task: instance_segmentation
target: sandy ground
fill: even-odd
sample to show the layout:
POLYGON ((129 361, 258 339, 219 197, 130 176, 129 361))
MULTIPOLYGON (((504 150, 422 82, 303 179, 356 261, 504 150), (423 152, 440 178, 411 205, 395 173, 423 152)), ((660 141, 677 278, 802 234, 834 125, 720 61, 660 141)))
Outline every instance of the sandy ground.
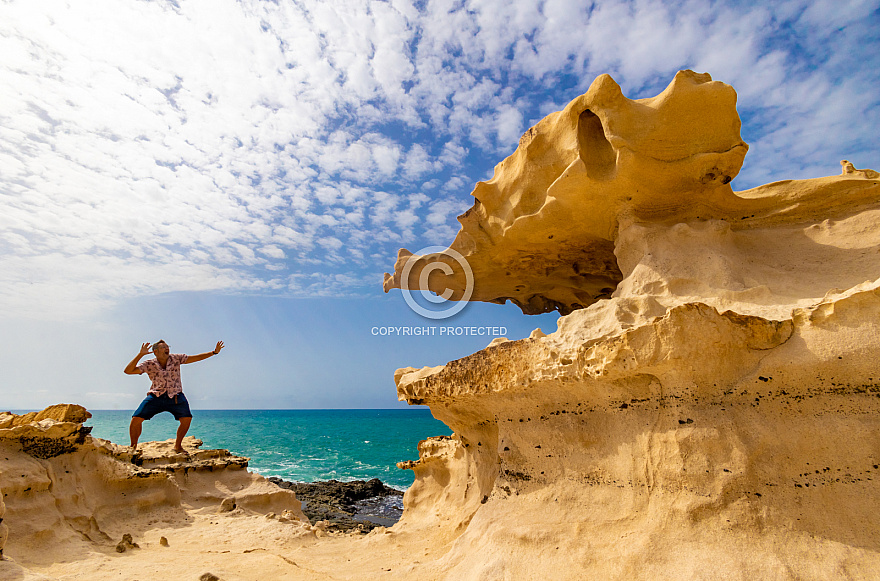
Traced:
POLYGON ((284 522, 241 509, 223 514, 205 508, 187 510, 184 516, 171 523, 157 523, 140 534, 132 534, 137 547, 118 553, 112 544, 97 548, 93 545, 74 554, 70 550, 44 551, 17 559, 13 550, 12 559, 0 563, 0 579, 9 580, 39 579, 43 576, 61 581, 86 580, 92 581, 113 580, 144 581, 176 579, 199 579, 209 573, 224 581, 251 581, 259 579, 325 580, 366 579, 430 578, 428 571, 417 572, 418 565, 438 559, 444 551, 420 536, 402 534, 381 528, 368 535, 337 536, 307 529, 301 522, 284 522), (167 538, 168 546, 160 544, 161 536, 167 538), (24 566, 30 573, 19 570, 19 565, 24 566))

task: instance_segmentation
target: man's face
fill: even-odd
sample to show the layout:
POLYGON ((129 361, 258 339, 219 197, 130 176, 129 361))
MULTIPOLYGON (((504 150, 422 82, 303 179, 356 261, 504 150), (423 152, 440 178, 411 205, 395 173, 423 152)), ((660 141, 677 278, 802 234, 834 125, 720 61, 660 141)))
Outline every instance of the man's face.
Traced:
POLYGON ((159 354, 163 355, 167 355, 169 352, 169 348, 167 344, 163 342, 161 342, 153 345, 153 353, 159 355, 159 354))

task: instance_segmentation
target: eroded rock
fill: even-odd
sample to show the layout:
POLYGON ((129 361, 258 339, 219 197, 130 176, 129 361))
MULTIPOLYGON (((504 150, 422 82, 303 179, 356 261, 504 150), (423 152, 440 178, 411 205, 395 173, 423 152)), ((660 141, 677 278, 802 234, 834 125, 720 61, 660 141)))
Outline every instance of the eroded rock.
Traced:
MULTIPOLYGON (((421 442, 418 460, 398 464, 416 473, 397 532, 436 536, 451 547, 437 563, 439 578, 477 578, 503 571, 521 578, 542 578, 551 568, 569 578, 700 579, 736 575, 785 578, 864 577, 880 567, 880 524, 863 516, 880 511, 880 463, 874 443, 880 440, 880 377, 875 368, 880 352, 880 180, 874 170, 859 170, 844 159, 841 175, 808 180, 789 180, 734 193, 728 183, 738 170, 747 146, 741 144, 732 88, 685 71, 656 99, 627 101, 608 77, 597 79, 588 93, 528 131, 516 152, 496 168, 494 179, 475 188, 476 207, 460 218, 463 227, 450 247, 464 255, 474 269, 474 300, 513 300, 527 312, 562 311, 556 332, 494 343, 478 353, 435 367, 399 369, 394 375, 400 400, 425 405, 456 434, 421 442)), ((461 289, 460 269, 448 277, 437 273, 427 280, 435 292, 461 289)), ((408 253, 403 250, 384 288, 400 287, 408 253)), ((442 253, 417 260, 410 288, 427 262, 448 260, 442 253)))
POLYGON ((631 101, 623 96, 618 85, 607 74, 597 78, 586 93, 571 102, 564 110, 548 116, 524 134, 516 151, 496 167, 492 180, 476 184, 474 207, 459 218, 461 229, 447 251, 417 257, 402 248, 392 274, 385 274, 384 289, 402 288, 419 289, 423 269, 428 268, 427 289, 439 295, 449 291, 451 300, 462 300, 468 289, 466 270, 453 256, 462 254, 473 274, 471 301, 504 302, 509 299, 529 315, 557 310, 563 315, 610 297, 627 274, 619 256, 621 227, 638 222, 697 225, 713 220, 734 233, 822 221, 877 199, 876 171, 852 170, 831 178, 779 182, 735 194, 728 182, 738 174, 748 147, 741 139, 735 92, 729 85, 711 80, 711 76, 682 70, 659 96, 631 101), (442 263, 451 274, 430 268, 442 263))
POLYGON ((75 404, 57 404, 48 407, 38 412, 31 412, 21 415, 17 415, 10 412, 0 412, 0 429, 22 426, 47 419, 53 420, 57 422, 70 422, 82 424, 93 416, 82 406, 75 404))
POLYGON ((120 542, 115 547, 116 552, 121 553, 125 552, 127 550, 140 548, 138 544, 133 541, 133 536, 129 533, 125 533, 122 538, 120 542))
POLYGON ((222 513, 231 511, 235 509, 237 505, 234 497, 227 497, 222 500, 218 508, 218 512, 222 513))
POLYGON ((293 491, 280 489, 260 476, 247 471, 248 459, 223 450, 201 450, 201 440, 191 437, 184 438, 184 445, 191 454, 183 455, 173 452, 174 440, 141 443, 137 456, 127 447, 92 437, 81 423, 54 419, 85 419, 87 412, 71 412, 72 406, 52 407, 52 416, 37 420, 40 414, 32 414, 30 423, 22 423, 17 415, 0 430, 0 488, 3 492, 0 526, 9 525, 11 533, 4 550, 14 549, 14 555, 38 559, 48 548, 93 551, 95 546, 126 552, 137 546, 131 536, 141 534, 132 523, 148 526, 156 520, 187 520, 187 510, 215 509, 226 499, 233 499, 239 511, 263 514, 271 511, 295 515, 304 528, 308 522, 293 491))

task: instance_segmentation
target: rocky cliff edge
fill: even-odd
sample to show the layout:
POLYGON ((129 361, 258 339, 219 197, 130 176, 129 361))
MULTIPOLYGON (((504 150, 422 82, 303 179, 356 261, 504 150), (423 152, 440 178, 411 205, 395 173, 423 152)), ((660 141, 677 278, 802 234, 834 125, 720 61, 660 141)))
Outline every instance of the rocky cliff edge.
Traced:
MULTIPOLYGON (((243 536, 255 539, 266 536, 285 539, 280 544, 289 546, 315 538, 324 528, 311 526, 296 495, 247 470, 248 459, 223 450, 201 450, 202 442, 192 437, 184 438, 185 455, 173 451, 173 440, 143 443, 137 452, 90 435, 91 428, 82 424, 92 415, 79 405, 63 404, 25 415, 0 412, 0 557, 0 579, 43 579, 48 578, 15 564, 23 561, 32 566, 76 569, 72 564, 133 551, 154 551, 178 543, 174 531, 184 529, 200 518, 221 519, 268 514, 260 521, 259 530, 242 530, 243 536), (165 536, 152 535, 160 529, 165 536)), ((172 555, 166 553, 153 556, 160 561, 172 555)))

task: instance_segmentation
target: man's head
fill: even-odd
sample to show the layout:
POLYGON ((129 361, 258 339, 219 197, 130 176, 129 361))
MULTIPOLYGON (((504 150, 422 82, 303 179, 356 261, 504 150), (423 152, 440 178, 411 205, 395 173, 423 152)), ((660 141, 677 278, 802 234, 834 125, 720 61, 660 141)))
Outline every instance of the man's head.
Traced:
POLYGON ((158 354, 160 353, 166 355, 169 353, 169 346, 165 341, 160 339, 160 340, 154 343, 152 349, 154 354, 158 354))

